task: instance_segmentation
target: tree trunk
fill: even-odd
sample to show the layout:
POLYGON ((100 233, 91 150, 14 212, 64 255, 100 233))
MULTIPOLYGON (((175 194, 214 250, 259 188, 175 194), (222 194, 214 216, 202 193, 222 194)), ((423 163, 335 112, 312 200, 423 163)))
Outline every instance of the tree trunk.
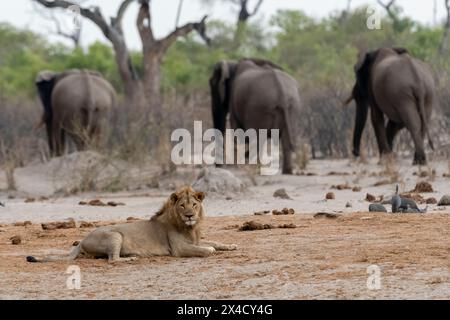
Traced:
POLYGON ((161 123, 163 116, 163 108, 162 106, 163 102, 161 90, 161 81, 162 79, 161 74, 162 56, 160 52, 156 50, 151 50, 144 54, 144 73, 143 84, 147 106, 147 110, 152 113, 153 120, 155 124, 161 123))

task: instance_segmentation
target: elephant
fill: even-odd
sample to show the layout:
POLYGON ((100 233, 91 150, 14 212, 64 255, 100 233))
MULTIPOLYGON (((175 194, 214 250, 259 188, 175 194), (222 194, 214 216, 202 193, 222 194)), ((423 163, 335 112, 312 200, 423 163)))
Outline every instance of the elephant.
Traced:
POLYGON ((213 123, 215 128, 223 134, 226 128, 226 118, 230 113, 230 125, 232 129, 240 129, 244 130, 253 129, 279 129, 283 155, 283 161, 282 174, 292 174, 292 153, 294 149, 292 125, 292 117, 295 111, 300 109, 301 104, 297 81, 292 77, 283 71, 281 67, 267 60, 246 58, 239 61, 221 61, 216 64, 209 82, 211 95, 213 123))
POLYGON ((413 165, 425 165, 427 161, 424 146, 425 135, 427 135, 430 147, 434 150, 428 127, 435 101, 435 82, 431 71, 425 63, 415 58, 404 48, 390 48, 384 47, 374 51, 368 52, 361 51, 354 69, 356 77, 356 81, 351 95, 345 104, 349 104, 354 99, 356 103, 356 115, 353 140, 353 155, 357 157, 360 155, 360 146, 361 138, 367 119, 369 106, 371 111, 371 120, 375 133, 379 150, 381 156, 392 153, 395 136, 402 128, 407 128, 410 133, 415 146, 415 152, 413 165), (385 115, 387 119, 387 124, 385 124, 385 115))
POLYGON ((85 149, 88 141, 93 142, 99 142, 117 100, 116 92, 110 83, 103 78, 101 74, 95 71, 74 69, 59 73, 48 71, 41 71, 36 78, 36 84, 40 98, 44 108, 42 123, 46 128, 50 152, 52 156, 61 156, 65 150, 65 134, 69 135, 75 143, 76 148, 80 151, 85 149))

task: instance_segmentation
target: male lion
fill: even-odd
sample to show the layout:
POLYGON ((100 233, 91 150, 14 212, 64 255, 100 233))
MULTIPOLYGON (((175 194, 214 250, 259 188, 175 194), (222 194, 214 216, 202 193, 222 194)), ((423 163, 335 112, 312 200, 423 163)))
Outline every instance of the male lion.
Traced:
POLYGON ((190 186, 172 194, 161 209, 149 220, 99 228, 90 233, 86 238, 79 243, 67 257, 50 257, 39 259, 31 256, 27 257, 27 262, 40 262, 64 260, 68 261, 76 259, 81 254, 96 257, 108 257, 109 262, 134 260, 138 256, 142 257, 155 256, 198 257, 207 257, 217 250, 226 251, 237 250, 237 245, 228 245, 212 242, 201 242, 200 225, 204 217, 204 209, 202 203, 205 197, 204 193, 194 191, 190 186))

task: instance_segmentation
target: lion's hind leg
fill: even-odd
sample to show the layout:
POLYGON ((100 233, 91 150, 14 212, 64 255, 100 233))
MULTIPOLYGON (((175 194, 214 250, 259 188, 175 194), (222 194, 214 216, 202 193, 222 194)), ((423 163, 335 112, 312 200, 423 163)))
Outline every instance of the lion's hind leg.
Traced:
POLYGON ((122 248, 123 238, 121 234, 117 232, 111 231, 98 231, 94 232, 82 241, 82 246, 84 251, 90 254, 98 256, 98 255, 107 257, 109 262, 123 262, 135 260, 137 258, 121 258, 120 255, 122 248))
POLYGON ((229 245, 216 242, 208 241, 204 242, 201 242, 201 245, 210 246, 214 248, 215 250, 220 251, 232 251, 237 250, 237 246, 238 245, 234 244, 229 245))

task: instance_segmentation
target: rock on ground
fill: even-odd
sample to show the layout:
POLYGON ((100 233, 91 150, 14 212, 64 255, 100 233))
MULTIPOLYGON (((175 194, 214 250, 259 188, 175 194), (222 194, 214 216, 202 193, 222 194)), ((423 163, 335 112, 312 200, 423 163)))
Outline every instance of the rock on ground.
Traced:
POLYGON ((450 195, 444 195, 440 201, 439 202, 438 206, 450 206, 450 195))
POLYGON ((238 178, 234 174, 227 170, 219 168, 209 167, 205 167, 200 173, 196 181, 191 185, 195 190, 204 192, 213 193, 230 193, 228 192, 236 193, 245 191, 247 188, 245 184, 238 178))

